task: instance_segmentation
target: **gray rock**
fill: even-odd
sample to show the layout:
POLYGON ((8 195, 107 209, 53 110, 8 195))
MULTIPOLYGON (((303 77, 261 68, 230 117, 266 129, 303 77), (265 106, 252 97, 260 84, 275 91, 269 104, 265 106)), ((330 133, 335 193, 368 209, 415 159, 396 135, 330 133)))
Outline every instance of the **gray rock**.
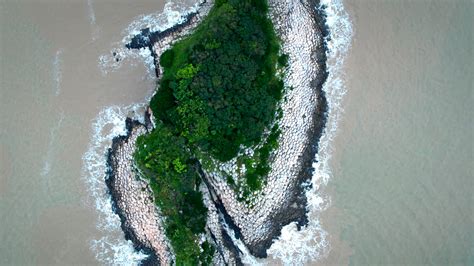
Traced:
POLYGON ((135 151, 135 143, 137 138, 141 135, 147 133, 147 127, 139 122, 127 119, 126 123, 128 135, 114 138, 111 150, 109 150, 108 159, 109 170, 106 182, 113 199, 114 209, 121 219, 121 225, 127 239, 132 240, 136 249, 143 250, 150 255, 147 260, 148 264, 159 264, 166 265, 171 264, 173 257, 169 242, 166 238, 159 211, 156 207, 151 189, 146 181, 140 178, 138 173, 133 166, 133 160, 132 156, 135 151))

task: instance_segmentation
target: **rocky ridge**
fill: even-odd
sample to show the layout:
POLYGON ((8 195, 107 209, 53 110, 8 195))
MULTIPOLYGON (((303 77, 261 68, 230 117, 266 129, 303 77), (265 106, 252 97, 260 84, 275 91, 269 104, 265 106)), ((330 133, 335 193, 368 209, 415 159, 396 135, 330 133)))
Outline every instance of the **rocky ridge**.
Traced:
POLYGON ((171 264, 173 254, 168 241, 165 235, 163 225, 159 211, 156 207, 151 189, 146 181, 140 178, 138 173, 134 167, 133 160, 133 155, 136 149, 135 142, 139 136, 147 133, 151 128, 150 120, 146 119, 147 123, 145 125, 127 118, 126 123, 127 135, 114 138, 112 146, 109 150, 107 163, 110 169, 107 176, 106 183, 112 197, 114 210, 120 217, 122 228, 125 233, 126 239, 132 240, 136 249, 143 250, 150 255, 147 259, 148 264, 161 264, 166 265, 171 264))

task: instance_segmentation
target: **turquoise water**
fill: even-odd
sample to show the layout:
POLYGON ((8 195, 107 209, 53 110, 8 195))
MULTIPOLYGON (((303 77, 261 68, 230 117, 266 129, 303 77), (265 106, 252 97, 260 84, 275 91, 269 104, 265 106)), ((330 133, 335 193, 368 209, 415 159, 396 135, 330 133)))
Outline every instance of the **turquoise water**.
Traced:
POLYGON ((472 43, 473 2, 466 1, 346 1, 346 6, 351 16, 355 31, 353 45, 345 67, 348 92, 344 99, 344 115, 340 122, 338 135, 334 143, 333 177, 328 185, 332 202, 329 212, 338 213, 324 221, 334 238, 332 250, 328 261, 338 261, 334 256, 343 254, 351 265, 409 264, 474 265, 473 132, 473 65, 472 43))

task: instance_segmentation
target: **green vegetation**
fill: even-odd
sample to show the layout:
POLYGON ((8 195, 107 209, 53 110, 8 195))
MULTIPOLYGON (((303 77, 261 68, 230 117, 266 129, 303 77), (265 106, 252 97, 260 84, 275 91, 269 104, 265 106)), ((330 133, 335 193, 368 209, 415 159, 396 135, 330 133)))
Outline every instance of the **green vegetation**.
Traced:
POLYGON ((244 177, 245 182, 235 183, 232 177, 227 176, 227 182, 244 196, 238 200, 246 200, 250 194, 261 189, 270 169, 268 163, 271 152, 276 148, 279 130, 275 121, 279 103, 283 94, 283 83, 277 72, 287 64, 288 57, 280 54, 280 47, 271 22, 267 17, 267 0, 217 0, 209 14, 190 36, 176 43, 172 48, 161 55, 160 62, 164 69, 158 91, 149 103, 156 119, 156 127, 150 134, 140 137, 137 141, 136 164, 143 176, 149 180, 157 203, 165 217, 166 232, 176 253, 176 264, 181 265, 209 264, 215 248, 206 242, 199 245, 198 234, 204 232, 207 212, 198 189, 200 182, 197 167, 199 161, 205 169, 211 170, 214 161, 225 162, 236 157, 239 166, 245 166, 244 177), (242 155, 241 150, 246 147, 256 147, 253 156, 242 155))
POLYGON ((145 178, 149 179, 151 187, 154 193, 156 203, 165 217, 165 229, 168 236, 176 253, 177 265, 196 265, 200 262, 206 265, 214 252, 213 247, 204 241, 201 248, 206 252, 201 252, 196 235, 204 232, 207 210, 202 201, 202 194, 195 189, 199 186, 200 179, 195 168, 195 161, 185 147, 186 143, 185 139, 174 135, 172 131, 160 122, 155 129, 149 134, 141 136, 137 139, 137 150, 134 156, 138 167, 145 178))
POLYGON ((264 130, 272 121, 283 92, 283 81, 276 76, 277 66, 287 60, 285 56, 279 58, 279 44, 270 21, 266 16, 267 9, 265 0, 217 1, 206 20, 197 28, 193 35, 176 44, 161 56, 160 63, 165 69, 160 85, 160 89, 151 102, 151 107, 157 117, 175 129, 176 133, 184 137, 193 145, 221 161, 227 161, 236 156, 242 145, 249 147, 259 143, 264 130))
POLYGON ((278 138, 280 134, 280 131, 277 125, 274 126, 261 147, 257 148, 252 156, 239 156, 237 159, 238 169, 239 173, 244 165, 245 167, 244 179, 245 183, 241 184, 236 184, 231 177, 228 177, 227 181, 231 187, 232 187, 238 192, 238 201, 244 201, 248 204, 251 204, 250 194, 259 190, 263 187, 265 181, 264 177, 267 176, 270 170, 269 159, 271 152, 278 147, 278 138))

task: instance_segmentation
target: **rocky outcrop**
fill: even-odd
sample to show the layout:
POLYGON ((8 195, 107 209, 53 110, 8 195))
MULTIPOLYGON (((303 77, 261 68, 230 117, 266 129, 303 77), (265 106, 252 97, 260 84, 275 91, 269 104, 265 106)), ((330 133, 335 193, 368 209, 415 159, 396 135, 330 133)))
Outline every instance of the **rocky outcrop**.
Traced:
POLYGON ((109 150, 108 155, 108 163, 109 169, 107 176, 106 183, 112 197, 114 210, 119 216, 121 220, 121 225, 127 239, 131 240, 137 250, 141 250, 150 255, 142 264, 156 265, 161 264, 166 265, 171 264, 173 258, 169 243, 166 239, 162 222, 159 211, 156 207, 151 189, 146 181, 141 179, 133 166, 133 157, 136 139, 141 135, 145 134, 151 126, 149 122, 144 125, 128 118, 126 121, 127 135, 114 138, 112 146, 109 150))
MULTIPOLYGON (((170 265, 173 261, 173 252, 164 231, 162 218, 154 202, 153 193, 146 180, 142 179, 134 166, 133 157, 135 150, 135 142, 139 136, 145 134, 153 128, 153 120, 151 111, 149 108, 145 116, 145 124, 127 118, 126 123, 127 134, 123 136, 118 136, 113 139, 112 146, 109 150, 107 159, 108 169, 106 183, 112 198, 113 210, 120 217, 122 229, 127 240, 131 240, 136 250, 143 251, 148 254, 148 258, 140 263, 146 265, 170 265)), ((156 64, 156 76, 160 77, 160 69, 158 57, 163 51, 167 49, 177 40, 192 31, 195 27, 207 13, 212 5, 211 1, 201 1, 199 10, 187 15, 184 22, 162 32, 150 32, 146 29, 132 39, 131 43, 127 44, 127 48, 131 49, 150 48, 156 64)))
POLYGON ((196 11, 190 13, 185 16, 183 22, 177 24, 170 28, 163 31, 152 31, 148 28, 142 29, 140 33, 132 38, 130 42, 125 46, 129 49, 136 49, 147 48, 149 49, 154 60, 156 75, 159 79, 162 69, 159 64, 159 56, 175 42, 191 32, 209 12, 212 6, 213 2, 212 0, 201 0, 196 11))
MULTIPOLYGON (((145 134, 153 128, 153 117, 149 108, 145 116, 145 124, 127 118, 126 122, 127 134, 123 136, 118 136, 113 139, 112 146, 109 150, 107 159, 108 169, 106 183, 112 198, 112 202, 115 213, 120 217, 122 229, 127 240, 131 240, 136 250, 143 251, 148 254, 148 258, 140 263, 146 265, 170 265, 173 261, 173 252, 164 231, 162 217, 154 202, 153 193, 146 180, 142 179, 134 167, 133 156, 136 141, 139 136, 145 134)), ((125 46, 130 49, 139 49, 145 47, 149 48, 155 61, 157 78, 160 77, 159 55, 173 43, 193 30, 207 13, 212 5, 211 1, 201 1, 198 11, 186 15, 184 22, 162 32, 151 32, 147 29, 143 29, 140 34, 134 37, 130 43, 125 46)))

